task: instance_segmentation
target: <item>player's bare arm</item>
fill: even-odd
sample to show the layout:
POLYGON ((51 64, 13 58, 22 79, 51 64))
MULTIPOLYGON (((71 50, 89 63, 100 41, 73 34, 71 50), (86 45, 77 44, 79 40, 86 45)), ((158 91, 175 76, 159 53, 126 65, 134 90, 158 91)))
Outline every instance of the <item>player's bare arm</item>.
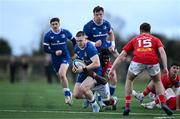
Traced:
POLYGON ((91 58, 92 63, 86 66, 87 70, 90 69, 94 69, 100 66, 100 61, 98 55, 96 55, 91 58))
POLYGON ((127 55, 126 51, 124 49, 119 55, 114 62, 110 72, 116 71, 115 70, 119 64, 125 60, 127 55))
POLYGON ((163 73, 167 74, 168 77, 167 61, 167 56, 163 47, 159 47, 161 48, 158 48, 162 61, 163 67, 163 73))

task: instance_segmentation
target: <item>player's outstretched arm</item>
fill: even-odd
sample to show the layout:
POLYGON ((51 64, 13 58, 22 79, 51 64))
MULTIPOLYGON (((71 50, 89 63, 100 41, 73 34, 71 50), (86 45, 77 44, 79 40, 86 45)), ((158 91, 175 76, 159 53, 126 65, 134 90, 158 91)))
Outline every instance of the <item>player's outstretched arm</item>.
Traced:
POLYGON ((161 48, 158 48, 160 55, 160 56, 162 60, 163 67, 164 69, 163 68, 163 73, 167 74, 168 77, 167 61, 167 56, 165 51, 163 47, 159 47, 161 48))
POLYGON ((107 79, 95 73, 94 71, 90 70, 89 71, 86 67, 84 68, 83 69, 84 73, 85 73, 89 76, 90 76, 96 80, 97 82, 97 83, 105 85, 108 81, 107 79))
POLYGON ((127 53, 126 52, 124 49, 119 55, 114 62, 110 72, 116 71, 115 70, 121 62, 123 62, 126 58, 127 53))

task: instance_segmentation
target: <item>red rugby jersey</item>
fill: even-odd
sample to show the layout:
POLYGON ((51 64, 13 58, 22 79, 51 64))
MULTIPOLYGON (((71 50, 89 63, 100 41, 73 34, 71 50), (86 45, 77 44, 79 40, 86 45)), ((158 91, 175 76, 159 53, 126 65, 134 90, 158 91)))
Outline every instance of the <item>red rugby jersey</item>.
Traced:
POLYGON ((157 64, 158 62, 158 54, 157 56, 158 48, 160 47, 164 47, 161 41, 157 38, 150 34, 146 33, 143 33, 139 35, 130 40, 123 48, 123 50, 125 50, 128 54, 132 49, 133 53, 134 56, 132 60, 133 61, 144 64, 157 64))

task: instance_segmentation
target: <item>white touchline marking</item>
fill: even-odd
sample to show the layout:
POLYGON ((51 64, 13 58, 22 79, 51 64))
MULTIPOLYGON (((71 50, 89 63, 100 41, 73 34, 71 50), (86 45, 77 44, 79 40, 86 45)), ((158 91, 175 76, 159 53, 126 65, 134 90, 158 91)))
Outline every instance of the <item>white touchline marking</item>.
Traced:
MULTIPOLYGON (((65 111, 59 110, 60 111, 56 110, 40 110, 42 111, 36 110, 0 110, 0 112, 17 112, 32 113, 69 113, 74 114, 74 113, 78 114, 76 113, 83 114, 93 114, 91 113, 97 114, 101 114, 110 115, 115 114, 113 115, 117 115, 121 114, 118 112, 114 113, 116 112, 101 112, 97 113, 91 112, 80 112, 76 111, 78 112, 74 111, 67 111, 69 110, 65 111)), ((154 116, 152 115, 163 116, 168 116, 165 114, 159 114, 155 113, 157 114, 151 113, 130 113, 130 115, 150 115, 154 116)), ((175 116, 180 116, 180 114, 172 114, 175 116)), ((157 118, 165 118, 167 117, 154 117, 157 118)), ((173 117, 169 117, 167 118, 172 118, 173 117)))
POLYGON ((155 117, 152 119, 174 119, 176 117, 155 117))

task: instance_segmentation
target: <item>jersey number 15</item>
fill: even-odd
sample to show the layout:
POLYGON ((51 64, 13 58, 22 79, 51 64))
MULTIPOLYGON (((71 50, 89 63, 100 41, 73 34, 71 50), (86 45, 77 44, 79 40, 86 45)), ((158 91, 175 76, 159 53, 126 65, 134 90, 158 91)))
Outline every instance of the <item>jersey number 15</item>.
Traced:
POLYGON ((150 39, 143 40, 139 39, 138 42, 138 47, 142 47, 147 48, 152 46, 152 43, 150 39))

